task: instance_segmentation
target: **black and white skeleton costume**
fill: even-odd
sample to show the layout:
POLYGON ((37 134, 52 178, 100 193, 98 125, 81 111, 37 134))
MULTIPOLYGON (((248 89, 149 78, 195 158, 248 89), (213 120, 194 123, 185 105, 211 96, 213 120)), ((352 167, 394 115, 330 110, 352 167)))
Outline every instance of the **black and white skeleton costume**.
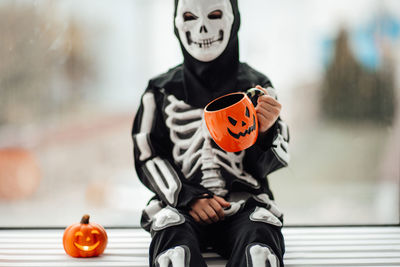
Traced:
POLYGON ((143 211, 141 226, 152 234, 152 242, 150 248, 150 265, 163 267, 174 266, 207 266, 200 253, 210 245, 217 252, 229 259, 228 266, 283 266, 284 243, 281 231, 283 215, 275 204, 273 195, 269 188, 267 174, 287 165, 289 161, 288 146, 289 137, 287 125, 279 118, 267 133, 259 136, 256 144, 244 151, 233 153, 223 151, 213 141, 205 125, 203 118, 203 108, 211 100, 226 93, 244 91, 258 84, 268 89, 269 94, 276 97, 275 92, 269 79, 246 64, 239 62, 238 33, 240 22, 237 0, 175 0, 175 32, 180 42, 184 57, 184 62, 150 81, 142 97, 142 102, 136 115, 132 131, 134 146, 135 167, 138 175, 143 184, 156 194, 143 211), (199 225, 188 213, 192 201, 206 196, 211 198, 214 194, 223 197, 232 204, 225 212, 225 220, 208 225, 199 225))

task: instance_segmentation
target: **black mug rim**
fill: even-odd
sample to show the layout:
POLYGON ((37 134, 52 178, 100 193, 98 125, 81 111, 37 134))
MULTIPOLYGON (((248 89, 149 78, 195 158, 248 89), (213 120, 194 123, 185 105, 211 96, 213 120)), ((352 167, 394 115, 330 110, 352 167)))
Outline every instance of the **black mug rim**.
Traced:
POLYGON ((236 104, 242 100, 246 95, 244 92, 234 92, 236 93, 232 93, 221 96, 215 99, 208 104, 206 105, 205 110, 207 112, 216 112, 230 107, 236 104))

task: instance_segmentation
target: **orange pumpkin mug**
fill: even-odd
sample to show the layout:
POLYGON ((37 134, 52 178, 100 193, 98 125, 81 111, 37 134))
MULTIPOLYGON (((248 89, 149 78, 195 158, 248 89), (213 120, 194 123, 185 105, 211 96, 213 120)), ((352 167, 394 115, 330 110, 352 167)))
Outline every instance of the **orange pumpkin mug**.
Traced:
POLYGON ((251 146, 256 142, 258 135, 258 121, 254 105, 256 105, 255 97, 257 97, 265 94, 263 91, 255 88, 251 88, 245 92, 237 92, 224 95, 211 101, 204 109, 204 119, 211 136, 217 145, 227 152, 237 152, 245 149, 251 146))

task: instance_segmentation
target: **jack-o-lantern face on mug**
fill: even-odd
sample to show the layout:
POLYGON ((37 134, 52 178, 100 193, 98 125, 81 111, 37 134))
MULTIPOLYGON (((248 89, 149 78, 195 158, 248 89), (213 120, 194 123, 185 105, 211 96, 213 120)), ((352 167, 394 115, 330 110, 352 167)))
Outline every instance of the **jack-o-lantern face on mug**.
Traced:
POLYGON ((239 92, 222 96, 209 103, 204 110, 204 116, 207 127, 214 141, 224 150, 230 152, 237 152, 246 149, 255 143, 258 135, 258 123, 255 109, 249 97, 245 93, 239 92))
POLYGON ((244 112, 243 116, 236 117, 236 119, 231 116, 228 116, 228 120, 231 125, 231 126, 226 127, 228 132, 233 138, 238 139, 241 137, 245 137, 246 135, 250 135, 256 128, 256 118, 254 113, 250 115, 250 110, 248 106, 246 106, 244 112))
POLYGON ((65 251, 71 256, 76 257, 90 257, 97 256, 103 253, 106 247, 107 243, 107 235, 103 227, 95 223, 89 223, 89 215, 84 215, 80 223, 74 224, 70 226, 65 230, 63 238, 63 243, 65 251))

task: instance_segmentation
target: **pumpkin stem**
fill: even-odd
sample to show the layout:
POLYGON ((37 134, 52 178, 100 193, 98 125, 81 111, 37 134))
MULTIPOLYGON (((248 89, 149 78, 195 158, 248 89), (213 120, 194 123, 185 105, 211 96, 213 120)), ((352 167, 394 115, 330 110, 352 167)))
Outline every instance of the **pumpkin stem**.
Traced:
POLYGON ((87 214, 83 215, 83 216, 80 223, 83 224, 89 224, 89 220, 90 216, 87 214))

